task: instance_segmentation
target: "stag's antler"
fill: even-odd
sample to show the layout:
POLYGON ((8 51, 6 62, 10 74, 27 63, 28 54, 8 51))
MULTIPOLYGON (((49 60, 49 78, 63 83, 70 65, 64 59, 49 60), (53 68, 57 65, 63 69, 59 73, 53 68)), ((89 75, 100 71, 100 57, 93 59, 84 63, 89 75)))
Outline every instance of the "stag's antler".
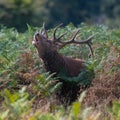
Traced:
POLYGON ((59 24, 55 29, 53 35, 53 42, 56 43, 61 43, 62 44, 60 48, 62 48, 68 44, 73 44, 71 43, 80 44, 87 44, 88 45, 90 50, 90 53, 93 57, 93 50, 91 46, 92 42, 91 42, 93 37, 97 34, 96 33, 90 36, 85 40, 81 40, 80 38, 80 40, 76 40, 76 36, 77 36, 80 30, 79 28, 77 31, 70 40, 66 41, 61 41, 61 38, 67 33, 65 33, 61 35, 57 38, 56 36, 56 32, 58 29, 62 24, 59 24))
POLYGON ((42 28, 40 32, 41 34, 46 36, 47 39, 48 37, 47 30, 45 28, 45 24, 44 22, 42 28))
POLYGON ((96 35, 94 34, 90 36, 85 40, 75 40, 75 39, 77 35, 80 30, 79 30, 73 35, 75 36, 71 37, 73 38, 68 41, 58 41, 63 44, 64 47, 65 45, 74 43, 77 44, 87 44, 88 45, 92 56, 93 56, 93 50, 91 46, 92 42, 91 42, 93 37, 96 35))
MULTIPOLYGON (((96 35, 96 33, 90 36, 85 40, 81 40, 80 38, 80 40, 76 40, 76 36, 77 36, 80 30, 81 29, 78 29, 71 39, 67 41, 61 41, 61 38, 65 35, 67 34, 65 33, 62 34, 58 37, 56 37, 56 33, 58 29, 58 28, 62 26, 62 23, 60 24, 59 25, 55 27, 53 34, 53 40, 52 38, 53 43, 61 43, 57 45, 59 45, 59 49, 60 49, 67 45, 68 44, 74 44, 72 43, 79 44, 87 44, 90 50, 90 53, 93 57, 93 50, 91 46, 92 42, 92 38, 96 35)), ((43 26, 40 33, 41 33, 41 34, 46 36, 47 39, 48 37, 48 36, 47 32, 45 28, 45 24, 43 22, 43 26)))
POLYGON ((55 43, 56 42, 60 42, 60 39, 66 34, 68 33, 64 33, 57 38, 56 35, 56 33, 59 27, 60 27, 64 24, 62 23, 60 24, 59 25, 55 27, 53 34, 53 42, 55 43))

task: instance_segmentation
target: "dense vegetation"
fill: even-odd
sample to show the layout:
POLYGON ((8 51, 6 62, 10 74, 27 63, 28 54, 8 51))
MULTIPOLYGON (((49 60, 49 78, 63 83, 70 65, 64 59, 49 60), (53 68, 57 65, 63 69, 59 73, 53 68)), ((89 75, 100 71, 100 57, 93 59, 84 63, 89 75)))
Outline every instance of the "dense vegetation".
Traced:
MULTIPOLYGON (((31 43, 32 37, 35 31, 40 29, 28 25, 28 30, 24 33, 19 33, 16 29, 12 28, 9 29, 5 27, 1 26, 0 31, 0 120, 28 120, 62 120, 60 119, 67 120, 104 120, 102 119, 111 120, 119 120, 120 116, 120 54, 120 29, 111 29, 105 26, 101 25, 89 26, 81 23, 78 27, 82 30, 79 34, 83 40, 94 33, 97 33, 93 40, 93 46, 95 57, 90 59, 88 56, 88 47, 84 45, 80 46, 75 45, 67 46, 59 52, 65 55, 71 56, 75 58, 81 58, 91 63, 89 67, 94 68, 95 72, 95 77, 90 88, 83 92, 73 104, 65 109, 58 102, 55 96, 54 97, 54 92, 59 89, 61 83, 55 83, 57 78, 52 79, 52 76, 45 72, 42 65, 42 61, 38 57, 36 51, 34 47, 31 43)), ((69 25, 59 30, 58 34, 64 33, 66 31, 69 33, 64 38, 66 41, 69 37, 77 28, 70 24, 69 25)), ((53 29, 49 29, 48 32, 52 38, 53 29)))
POLYGON ((64 23, 64 25, 68 24, 72 22, 75 25, 77 25, 82 22, 93 23, 101 23, 99 24, 105 23, 111 26, 119 26, 120 16, 120 1, 118 0, 0 0, 0 24, 4 24, 5 26, 12 27, 14 26, 17 30, 21 31, 25 31, 27 28, 26 23, 30 24, 34 26, 38 26, 43 23, 43 20, 45 22, 48 28, 49 28, 52 26, 62 22, 64 23))

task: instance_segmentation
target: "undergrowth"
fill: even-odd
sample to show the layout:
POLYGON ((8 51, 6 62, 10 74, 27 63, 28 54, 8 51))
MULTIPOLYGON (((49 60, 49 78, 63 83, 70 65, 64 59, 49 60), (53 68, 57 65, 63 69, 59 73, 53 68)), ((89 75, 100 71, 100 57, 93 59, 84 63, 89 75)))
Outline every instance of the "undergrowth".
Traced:
MULTIPOLYGON (((95 77, 90 88, 89 88, 79 96, 77 101, 76 101, 71 105, 65 108, 58 102, 57 98, 54 93, 58 90, 61 85, 57 78, 53 78, 50 74, 45 72, 42 61, 40 60, 34 47, 31 43, 35 31, 40 29, 40 28, 28 26, 28 30, 24 33, 19 33, 13 28, 9 29, 5 27, 1 26, 0 31, 0 120, 60 120, 62 119, 65 120, 119 120, 120 118, 120 56, 120 29, 111 29, 103 25, 95 25, 91 26, 83 24, 80 24, 77 28, 70 24, 63 28, 59 29, 57 36, 67 31, 68 34, 64 37, 64 40, 68 40, 75 31, 79 28, 81 29, 79 35, 81 39, 85 39, 96 32, 96 36, 93 38, 92 45, 94 52, 94 58, 89 58, 89 50, 87 46, 83 45, 80 46, 76 45, 67 46, 58 52, 62 54, 76 58, 81 58, 85 60, 90 64, 89 68, 94 68, 95 73, 95 77)), ((51 39, 52 37, 53 29, 47 30, 51 39)))

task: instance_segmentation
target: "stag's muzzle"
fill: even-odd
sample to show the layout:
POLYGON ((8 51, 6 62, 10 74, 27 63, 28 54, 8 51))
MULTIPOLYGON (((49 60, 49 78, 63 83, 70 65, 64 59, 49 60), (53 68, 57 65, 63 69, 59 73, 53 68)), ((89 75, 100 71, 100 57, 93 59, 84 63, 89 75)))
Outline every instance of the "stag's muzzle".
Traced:
POLYGON ((39 33, 35 33, 32 43, 33 45, 37 45, 39 42, 39 38, 40 34, 39 33))

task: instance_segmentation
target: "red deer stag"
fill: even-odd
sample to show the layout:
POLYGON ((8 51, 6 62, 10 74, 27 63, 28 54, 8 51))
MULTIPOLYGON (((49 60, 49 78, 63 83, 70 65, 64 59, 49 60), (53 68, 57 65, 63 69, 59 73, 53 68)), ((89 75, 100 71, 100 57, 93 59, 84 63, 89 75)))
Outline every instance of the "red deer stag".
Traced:
POLYGON ((80 86, 86 85, 90 85, 91 82, 93 78, 93 70, 89 70, 86 65, 84 60, 78 59, 74 59, 70 57, 62 55, 57 50, 69 44, 75 43, 76 44, 86 44, 89 46, 91 53, 91 55, 93 55, 93 51, 91 45, 91 41, 94 35, 90 36, 88 39, 84 40, 76 40, 76 37, 79 31, 79 29, 70 40, 66 41, 61 41, 62 38, 66 33, 63 34, 58 37, 56 37, 56 32, 61 25, 61 24, 54 29, 53 38, 51 41, 48 37, 47 31, 45 29, 44 24, 41 32, 36 32, 34 36, 34 38, 32 42, 36 48, 38 53, 39 57, 43 60, 46 71, 50 72, 52 74, 54 73, 59 79, 60 82, 62 82, 61 90, 56 94, 59 96, 59 100, 67 105, 77 99, 77 95, 80 89, 80 86))

